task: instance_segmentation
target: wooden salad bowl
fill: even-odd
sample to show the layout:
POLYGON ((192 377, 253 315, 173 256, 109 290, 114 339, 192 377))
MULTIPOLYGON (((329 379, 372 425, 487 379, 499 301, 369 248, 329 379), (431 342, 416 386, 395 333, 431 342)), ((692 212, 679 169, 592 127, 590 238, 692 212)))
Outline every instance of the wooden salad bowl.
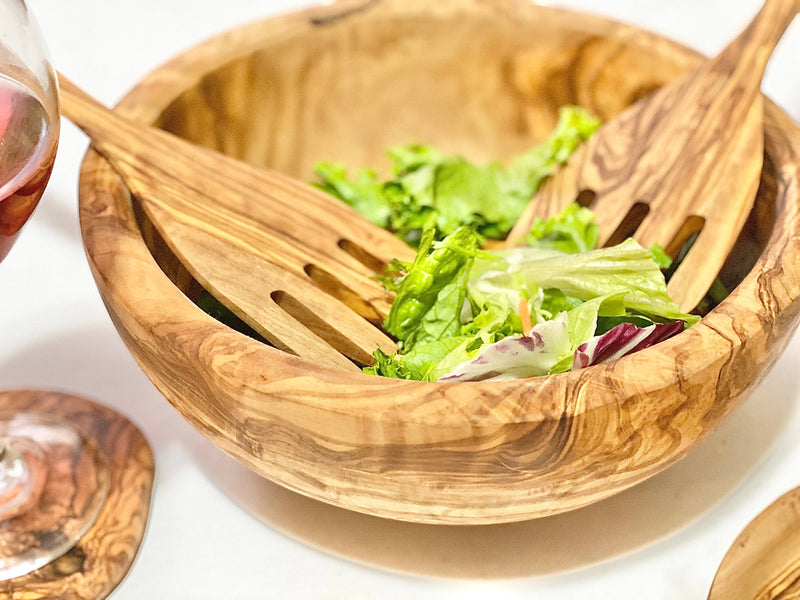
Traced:
MULTIPOLYGON (((684 456, 747 396, 786 346, 800 319, 800 129, 783 113, 767 101, 765 166, 754 210, 719 278, 734 291, 696 325, 668 341, 613 362, 554 376, 506 382, 430 383, 393 380, 314 364, 237 332, 208 315, 195 304, 201 290, 162 242, 107 162, 91 150, 84 159, 80 184, 81 227, 91 268, 114 324, 142 369, 183 417, 218 446, 261 475, 300 493, 335 505, 383 517, 427 523, 486 524, 542 517, 588 505, 646 480, 684 456)), ((524 0, 363 0, 340 2, 247 25, 194 48, 146 77, 118 106, 119 112, 254 164, 268 166, 303 181, 311 181, 313 165, 321 159, 385 169, 384 151, 392 145, 418 141, 480 161, 506 158, 532 146, 551 131, 560 105, 578 103, 606 120, 637 99, 699 64, 701 56, 667 39, 597 17, 536 6, 524 0)))

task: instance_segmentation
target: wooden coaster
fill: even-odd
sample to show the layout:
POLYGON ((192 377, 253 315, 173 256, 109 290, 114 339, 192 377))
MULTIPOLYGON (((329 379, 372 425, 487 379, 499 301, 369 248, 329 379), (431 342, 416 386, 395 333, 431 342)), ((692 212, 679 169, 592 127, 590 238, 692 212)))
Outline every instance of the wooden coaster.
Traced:
POLYGON ((154 463, 151 449, 141 432, 128 420, 111 409, 79 397, 52 391, 19 390, 0 392, 0 411, 20 411, 43 414, 68 421, 85 437, 94 442, 107 463, 110 478, 108 497, 95 522, 75 547, 60 558, 29 574, 0 583, 0 600, 68 598, 72 600, 98 600, 106 597, 117 587, 132 565, 143 536, 148 516, 154 475, 154 463))

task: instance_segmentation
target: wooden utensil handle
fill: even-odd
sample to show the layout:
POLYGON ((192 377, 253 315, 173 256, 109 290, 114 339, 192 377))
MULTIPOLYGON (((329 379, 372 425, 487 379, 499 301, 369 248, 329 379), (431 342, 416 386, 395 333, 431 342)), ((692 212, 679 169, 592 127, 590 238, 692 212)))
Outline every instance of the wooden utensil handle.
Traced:
POLYGON ((142 128, 131 127, 126 119, 119 116, 78 87, 62 74, 58 72, 59 93, 60 97, 62 114, 87 134, 92 140, 95 147, 102 151, 105 144, 108 132, 115 132, 114 139, 120 144, 120 140, 141 138, 144 133, 142 128))
POLYGON ((59 72, 57 75, 58 77, 59 89, 63 96, 66 93, 68 102, 73 99, 80 99, 81 102, 85 102, 90 104, 96 108, 99 107, 103 110, 107 110, 102 105, 72 82, 72 81, 59 72))
POLYGON ((762 73, 775 47, 794 18, 800 11, 800 0, 766 0, 761 9, 747 28, 728 46, 717 56, 716 61, 729 61, 731 70, 735 70, 737 65, 751 64, 747 68, 755 68, 762 73))
POLYGON ((90 123, 99 118, 98 114, 102 115, 108 111, 108 109, 78 87, 62 74, 58 73, 59 92, 61 103, 62 112, 74 123, 81 128, 83 123, 90 123))

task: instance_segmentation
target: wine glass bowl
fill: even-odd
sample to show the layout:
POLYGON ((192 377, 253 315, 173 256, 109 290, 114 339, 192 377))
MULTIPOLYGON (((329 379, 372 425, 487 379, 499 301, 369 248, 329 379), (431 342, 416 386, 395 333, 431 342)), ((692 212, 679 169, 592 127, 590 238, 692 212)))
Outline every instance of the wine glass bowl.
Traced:
MULTIPOLYGON (((30 572, 60 556, 72 547, 94 522, 105 501, 109 486, 109 473, 103 456, 71 423, 18 410, 4 401, 0 409, 0 580, 12 579, 30 572)), ((0 0, 0 262, 5 259, 20 232, 31 217, 44 192, 54 163, 60 130, 59 100, 55 74, 35 20, 22 0, 0 0)))
MULTIPOLYGON (((110 166, 91 150, 83 163, 80 191, 81 230, 95 281, 118 331, 141 367, 169 401, 199 431, 257 473, 308 496, 343 507, 385 517, 426 523, 487 524, 541 517, 579 508, 641 483, 686 455, 743 400, 785 347, 800 318, 800 130, 770 102, 765 119, 767 159, 755 208, 721 276, 733 293, 699 323, 673 339, 611 363, 560 375, 508 382, 433 383, 392 380, 316 365, 234 330, 200 309, 205 291, 186 272, 110 166)), ((533 145, 552 128, 560 105, 581 104, 605 120, 641 96, 699 65, 700 55, 658 36, 592 16, 544 8, 526 0, 425 2, 412 0, 341 2, 246 26, 176 58, 139 84, 118 108, 125 114, 254 164, 265 165, 306 182, 316 160, 339 161, 352 168, 384 165, 384 151, 393 145, 418 141, 480 161, 505 158, 533 145)))
POLYGON ((58 96, 54 72, 47 59, 40 33, 23 3, 4 0, 3 13, 6 17, 1 25, 3 36, 0 46, 0 230, 0 262, 6 257, 19 233, 34 211, 48 182, 55 157, 60 127, 58 96))

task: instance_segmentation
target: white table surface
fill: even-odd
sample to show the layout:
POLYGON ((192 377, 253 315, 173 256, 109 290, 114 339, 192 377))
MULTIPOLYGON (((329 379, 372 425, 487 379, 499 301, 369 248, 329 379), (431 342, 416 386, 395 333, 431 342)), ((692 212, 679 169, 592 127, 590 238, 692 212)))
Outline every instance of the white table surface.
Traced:
MULTIPOLYGON (((137 367, 114 330, 100 300, 85 260, 77 222, 77 175, 87 141, 71 124, 65 124, 55 171, 42 203, 8 259, 0 267, 3 295, 0 317, 0 389, 37 387, 83 395, 119 410, 140 427, 154 449, 157 473, 148 529, 135 564, 112 598, 116 600, 155 598, 229 599, 250 598, 424 598, 671 599, 705 599, 719 562, 740 529, 771 501, 800 482, 800 420, 797 366, 800 356, 800 336, 796 335, 781 359, 751 397, 709 440, 678 465, 631 491, 576 513, 529 523, 491 527, 433 527, 395 523, 343 511, 297 496, 252 476, 203 439, 166 402, 137 367)), ((112 105, 141 77, 180 51, 238 24, 308 4, 290 0, 28 0, 47 38, 55 66, 101 100, 112 105)), ((759 0, 566 0, 549 3, 600 13, 665 34, 707 54, 718 52, 758 9, 759 0)), ((764 83, 765 92, 800 122, 800 19, 777 49, 764 83)))

